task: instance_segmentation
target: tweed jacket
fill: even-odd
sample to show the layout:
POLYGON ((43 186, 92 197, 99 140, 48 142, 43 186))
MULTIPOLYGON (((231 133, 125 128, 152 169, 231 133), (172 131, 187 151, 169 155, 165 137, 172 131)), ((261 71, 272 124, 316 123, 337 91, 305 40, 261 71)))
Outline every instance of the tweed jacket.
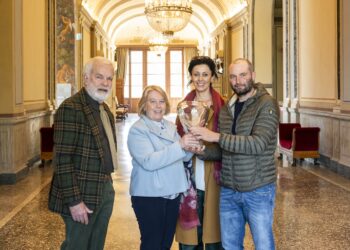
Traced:
POLYGON ((141 115, 140 119, 134 123, 130 129, 127 142, 129 151, 132 158, 132 170, 130 184, 130 195, 134 196, 151 197, 162 197, 177 194, 188 190, 188 184, 184 167, 183 161, 189 161, 194 154, 184 151, 181 147, 179 141, 180 137, 177 132, 175 124, 169 121, 163 119, 165 127, 164 131, 151 121, 147 116, 141 115))
POLYGON ((253 85, 256 90, 255 95, 246 100, 241 112, 237 118, 236 125, 236 135, 232 135, 232 126, 233 122, 234 106, 237 97, 235 94, 227 104, 221 109, 219 117, 219 128, 220 136, 218 144, 206 148, 204 159, 209 159, 216 160, 222 158, 221 182, 222 186, 243 192, 247 191, 251 191, 257 188, 276 181, 276 170, 274 157, 277 141, 277 130, 279 119, 279 109, 276 101, 272 98, 261 84, 258 83, 253 85))
MULTIPOLYGON (((53 158, 54 171, 49 198, 49 209, 60 214, 70 215, 68 204, 75 202, 83 201, 89 209, 93 210, 100 204, 102 197, 102 190, 105 179, 103 151, 100 136, 100 132, 97 123, 93 115, 92 107, 86 102, 87 93, 84 88, 77 93, 63 102, 58 109, 54 118, 54 160, 53 158)), ((108 114, 113 129, 115 127, 113 115, 106 104, 103 104, 108 114)), ((115 129, 112 130, 116 141, 115 129)))

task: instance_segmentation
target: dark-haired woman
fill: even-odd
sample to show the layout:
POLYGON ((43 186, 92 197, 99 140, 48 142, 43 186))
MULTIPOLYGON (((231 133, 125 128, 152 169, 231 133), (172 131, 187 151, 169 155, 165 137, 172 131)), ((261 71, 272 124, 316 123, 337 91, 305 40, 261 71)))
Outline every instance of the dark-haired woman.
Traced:
MULTIPOLYGON (((192 202, 187 206, 181 206, 180 213, 176 230, 176 241, 179 241, 179 250, 195 250, 199 249, 214 250, 222 249, 220 235, 219 204, 219 196, 220 192, 219 181, 219 174, 221 167, 221 162, 203 161, 194 156, 192 159, 192 174, 191 179, 196 192, 195 196, 197 202, 192 202)), ((218 116, 221 107, 225 102, 218 92, 213 89, 212 82, 217 75, 215 63, 210 57, 204 56, 198 56, 191 59, 188 69, 192 84, 194 88, 185 98, 186 101, 198 101, 206 103, 210 107, 209 118, 207 124, 207 128, 217 132, 218 124, 218 116)), ((184 136, 184 130, 178 118, 177 117, 176 122, 179 134, 184 136)), ((187 202, 183 197, 182 202, 187 202)))

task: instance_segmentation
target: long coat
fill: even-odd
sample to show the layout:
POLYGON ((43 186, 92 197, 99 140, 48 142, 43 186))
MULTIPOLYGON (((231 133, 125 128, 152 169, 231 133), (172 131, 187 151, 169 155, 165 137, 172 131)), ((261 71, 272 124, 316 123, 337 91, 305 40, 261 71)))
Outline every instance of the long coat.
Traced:
MULTIPOLYGON (((87 92, 83 87, 78 93, 64 101, 56 112, 54 120, 54 160, 53 158, 54 171, 49 198, 49 209, 60 214, 70 215, 68 204, 78 201, 83 201, 89 209, 93 210, 100 204, 102 197, 103 185, 106 174, 104 170, 104 161, 102 145, 100 137, 101 132, 93 115, 92 107, 86 102, 87 92)), ((103 105, 108 114, 113 129, 115 126, 113 116, 106 104, 103 105)), ((116 140, 115 130, 112 129, 115 142, 116 140)))
MULTIPOLYGON (((204 167, 205 189, 203 223, 203 232, 202 239, 203 243, 216 243, 221 241, 220 225, 219 212, 219 208, 220 186, 216 182, 214 176, 214 161, 204 161, 204 167)), ((192 245, 198 245, 197 227, 187 230, 182 229, 178 221, 177 225, 176 230, 175 240, 183 244, 192 245)), ((211 107, 208 119, 207 129, 214 130, 215 115, 213 110, 211 107)), ((195 166, 195 156, 193 159, 193 166, 195 166)))

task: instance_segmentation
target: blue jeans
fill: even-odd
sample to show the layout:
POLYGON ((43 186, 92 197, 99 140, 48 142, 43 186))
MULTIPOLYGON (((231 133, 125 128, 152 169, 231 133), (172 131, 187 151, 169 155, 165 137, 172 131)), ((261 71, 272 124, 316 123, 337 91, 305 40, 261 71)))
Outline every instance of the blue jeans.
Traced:
POLYGON ((275 249, 273 233, 272 229, 275 198, 275 183, 269 184, 248 192, 241 192, 227 188, 221 186, 220 201, 220 217, 222 244, 224 249, 229 250, 244 249, 243 242, 245 234, 245 224, 248 223, 251 231, 256 250, 271 250, 275 249))

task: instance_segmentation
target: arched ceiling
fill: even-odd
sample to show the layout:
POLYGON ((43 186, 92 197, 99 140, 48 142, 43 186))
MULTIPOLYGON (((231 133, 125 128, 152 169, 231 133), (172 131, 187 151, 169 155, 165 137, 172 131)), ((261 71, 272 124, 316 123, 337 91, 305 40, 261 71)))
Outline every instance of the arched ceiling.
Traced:
MULTIPOLYGON (((148 24, 144 11, 145 5, 144 0, 83 0, 82 4, 90 14, 102 27, 114 44, 122 43, 128 41, 138 38, 142 38, 146 39, 154 36, 156 32, 148 24)), ((206 43, 210 37, 211 32, 218 26, 227 19, 233 16, 241 10, 244 6, 245 1, 239 0, 192 0, 192 6, 193 12, 189 24, 181 31, 175 33, 174 38, 186 41, 196 41, 200 45, 206 43)))

